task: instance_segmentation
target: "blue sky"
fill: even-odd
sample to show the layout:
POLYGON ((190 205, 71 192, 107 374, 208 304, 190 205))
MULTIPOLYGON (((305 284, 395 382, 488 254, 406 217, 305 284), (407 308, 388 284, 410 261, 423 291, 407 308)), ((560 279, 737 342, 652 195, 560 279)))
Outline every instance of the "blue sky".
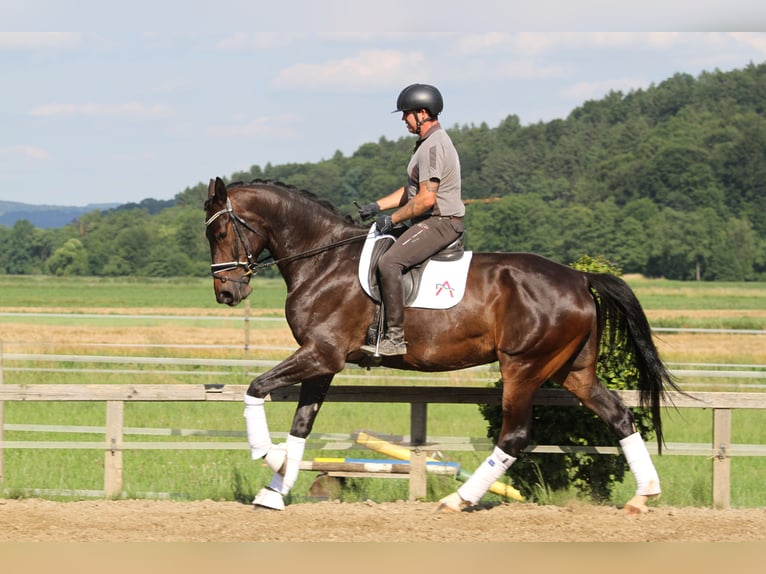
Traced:
MULTIPOLYGON (((390 2, 392 9, 375 22, 398 32, 370 30, 358 24, 370 19, 357 11, 361 2, 285 3, 280 13, 266 7, 250 13, 252 3, 220 1, 215 14, 210 4, 187 0, 181 21, 161 1, 150 26, 163 32, 140 32, 121 29, 100 10, 96 20, 80 19, 51 1, 42 16, 24 4, 0 0, 0 14, 10 15, 20 29, 78 27, 96 32, 0 32, 0 69, 2 73, 0 151, 0 200, 59 205, 139 201, 144 198, 169 199, 187 187, 257 165, 314 162, 332 157, 337 150, 348 156, 362 143, 408 136, 398 114, 391 114, 399 89, 413 82, 434 83, 445 95, 444 126, 496 123, 516 113, 524 124, 564 117, 588 99, 599 99, 612 90, 626 92, 656 84, 678 72, 696 75, 703 71, 736 69, 766 61, 766 33, 749 31, 766 23, 762 7, 749 19, 744 4, 729 0, 726 11, 711 2, 706 13, 665 10, 662 20, 649 13, 613 14, 613 19, 589 20, 580 12, 568 21, 571 32, 469 31, 504 19, 536 30, 530 8, 513 11, 514 2, 473 2, 477 10, 495 7, 482 21, 474 16, 464 21, 466 31, 458 31, 459 14, 444 7, 437 19, 426 20, 437 33, 419 30, 425 21, 413 3, 390 2), (578 32, 577 27, 614 25, 621 20, 627 32, 578 32), (219 29, 229 25, 246 31, 208 30, 202 23, 209 17, 219 29), (300 24, 287 26, 286 15, 301 13, 300 24), (716 24, 743 32, 712 32, 716 24), (230 3, 241 10, 221 13, 220 8, 230 3), (270 21, 279 23, 282 31, 268 32, 270 21)), ((547 27, 566 25, 572 4, 564 4, 547 27)), ((142 16, 134 9, 118 22, 138 27, 142 16)), ((555 4, 539 0, 538 11, 555 4)), ((91 6, 124 6, 103 1, 91 6)), ((616 4, 592 1, 601 7, 616 4)))

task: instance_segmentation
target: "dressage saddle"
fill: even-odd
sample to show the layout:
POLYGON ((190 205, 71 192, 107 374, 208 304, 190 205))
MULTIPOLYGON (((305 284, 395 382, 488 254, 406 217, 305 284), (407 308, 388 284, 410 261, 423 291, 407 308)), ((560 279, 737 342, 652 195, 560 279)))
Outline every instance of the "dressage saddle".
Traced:
MULTIPOLYGON (((416 299, 425 266, 430 260, 441 261, 452 261, 460 259, 464 253, 464 240, 465 232, 463 232, 451 243, 425 261, 413 267, 404 274, 402 279, 406 307, 416 299)), ((381 302, 380 289, 377 273, 377 268, 380 257, 392 246, 395 241, 393 237, 386 236, 377 240, 373 248, 368 273, 368 278, 371 295, 377 304, 381 302)))
MULTIPOLYGON (((375 345, 382 330, 382 321, 384 314, 377 271, 378 263, 381 256, 392 246, 395 241, 394 237, 386 236, 377 240, 372 249, 368 274, 368 282, 371 296, 377 304, 373 319, 367 331, 366 340, 367 344, 375 345)), ((417 297, 423 273, 427 263, 432 260, 439 261, 452 261, 461 259, 464 254, 464 239, 465 233, 463 232, 450 244, 423 262, 409 269, 402 277, 405 303, 405 307, 410 305, 417 297)))

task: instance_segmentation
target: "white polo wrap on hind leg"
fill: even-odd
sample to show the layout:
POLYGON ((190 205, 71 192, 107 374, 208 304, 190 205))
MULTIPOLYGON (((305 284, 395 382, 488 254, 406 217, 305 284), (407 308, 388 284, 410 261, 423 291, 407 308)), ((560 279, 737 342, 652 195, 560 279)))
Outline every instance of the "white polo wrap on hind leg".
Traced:
POLYGON ((637 485, 636 495, 650 496, 661 493, 659 478, 646 446, 640 434, 637 432, 619 441, 630 469, 635 478, 637 485))
POLYGON ((275 471, 268 488, 278 492, 283 495, 287 494, 296 482, 304 452, 306 439, 297 437, 292 435, 288 435, 286 441, 285 447, 286 453, 286 460, 283 472, 275 471))
POLYGON ((456 490, 460 498, 472 504, 477 504, 494 482, 498 480, 511 466, 517 460, 503 451, 498 447, 495 447, 491 455, 486 459, 466 482, 456 490))

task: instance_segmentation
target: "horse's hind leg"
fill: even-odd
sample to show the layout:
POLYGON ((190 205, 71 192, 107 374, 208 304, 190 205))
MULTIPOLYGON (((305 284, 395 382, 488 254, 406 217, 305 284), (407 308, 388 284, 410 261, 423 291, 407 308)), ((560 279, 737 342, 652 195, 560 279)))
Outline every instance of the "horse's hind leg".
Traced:
POLYGON ((500 364, 503 380, 502 409, 503 421, 498 442, 491 453, 467 481, 458 488, 456 492, 442 499, 437 510, 460 510, 477 504, 482 497, 505 473, 518 458, 529 442, 533 399, 536 391, 542 382, 531 377, 522 380, 516 375, 510 375, 514 370, 501 357, 500 364))
POLYGON ((637 484, 636 494, 625 506, 625 512, 629 514, 637 514, 649 511, 646 503, 649 498, 659 495, 661 491, 659 478, 646 446, 640 434, 636 431, 633 414, 618 397, 610 392, 600 383, 595 374, 595 366, 591 368, 570 372, 562 383, 564 387, 575 395, 583 404, 603 420, 618 438, 624 455, 637 484))

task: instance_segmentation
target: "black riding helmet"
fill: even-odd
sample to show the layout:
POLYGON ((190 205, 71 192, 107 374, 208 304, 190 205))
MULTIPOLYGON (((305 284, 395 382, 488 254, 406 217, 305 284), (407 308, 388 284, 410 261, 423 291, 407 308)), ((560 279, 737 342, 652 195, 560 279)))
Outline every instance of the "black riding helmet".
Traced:
POLYGON ((443 99, 441 94, 437 88, 431 85, 423 84, 412 84, 402 90, 397 100, 397 109, 391 113, 411 111, 416 111, 422 109, 426 109, 434 120, 443 111, 443 99))

